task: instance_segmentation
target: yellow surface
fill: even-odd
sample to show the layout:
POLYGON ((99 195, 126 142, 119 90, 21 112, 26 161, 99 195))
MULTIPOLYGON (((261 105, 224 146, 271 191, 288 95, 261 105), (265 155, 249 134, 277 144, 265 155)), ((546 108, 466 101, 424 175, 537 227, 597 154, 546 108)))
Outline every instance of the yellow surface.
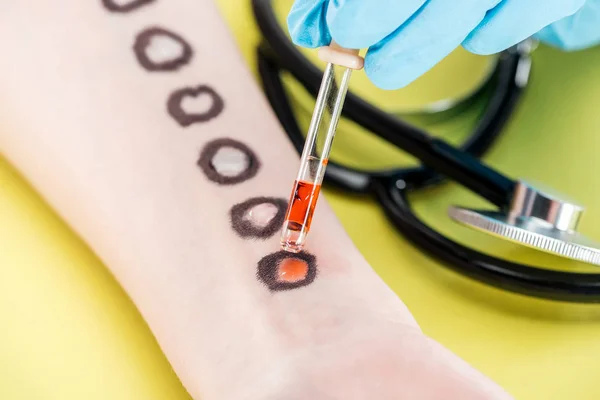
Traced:
MULTIPOLYGON (((0 400, 43 399, 189 399, 138 313, 108 272, 75 235, 50 210, 7 163, 0 159, 0 400)), ((600 306, 571 305, 536 300, 500 291, 453 274, 404 242, 388 224, 381 211, 372 200, 326 191, 326 195, 358 246, 374 268, 407 303, 425 331, 500 383, 521 400, 600 399, 600 339, 600 306)), ((600 156, 600 114, 598 110, 600 48, 569 54, 542 47, 535 55, 532 83, 503 137, 486 160, 504 172, 544 182, 571 194, 590 207, 581 228, 586 234, 600 239, 600 156)), ((450 186, 418 195, 415 200, 421 216, 456 239, 507 257, 561 268, 589 269, 496 240, 454 225, 444 215, 448 203, 479 205, 478 199, 458 187, 450 186)), ((254 47, 258 39, 246 0, 219 0, 248 63, 254 66, 254 47)), ((469 125, 469 116, 435 130, 456 140, 461 127, 469 125)), ((336 142, 337 158, 352 158, 350 146, 343 139, 336 142)), ((387 150, 385 162, 396 162, 396 152, 387 150)), ((347 123, 343 123, 350 135, 364 135, 347 123)), ((368 142, 368 154, 379 150, 381 144, 368 142)), ((413 89, 400 92, 397 105, 401 103, 413 89)), ((433 75, 417 84, 426 86, 438 78, 433 75)), ((296 90, 301 107, 306 107, 301 92, 296 90)))

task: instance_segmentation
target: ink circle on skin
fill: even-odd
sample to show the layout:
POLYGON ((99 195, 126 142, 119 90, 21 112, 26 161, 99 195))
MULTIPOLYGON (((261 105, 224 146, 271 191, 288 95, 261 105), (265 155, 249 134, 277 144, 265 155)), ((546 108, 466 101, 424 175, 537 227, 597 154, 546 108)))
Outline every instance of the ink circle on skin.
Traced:
POLYGON ((144 30, 137 35, 134 44, 133 49, 137 59, 141 66, 148 71, 175 71, 190 61, 193 55, 191 46, 180 36, 168 30, 158 27, 151 27, 144 30), (158 50, 158 52, 153 52, 165 59, 158 61, 152 58, 152 50, 158 50), (165 54, 172 50, 173 44, 177 47, 178 54, 165 54))
POLYGON ((221 185, 231 185, 241 183, 254 177, 257 173, 261 165, 258 158, 250 148, 241 142, 227 138, 220 138, 212 141, 206 144, 199 157, 197 164, 204 173, 208 179, 221 185), (221 155, 226 152, 232 154, 236 153, 240 155, 234 158, 226 155, 221 155))
POLYGON ((102 0, 104 7, 109 11, 119 13, 125 13, 133 11, 145 5, 152 4, 155 0, 102 0))
POLYGON ((287 201, 281 198, 267 197, 255 197, 233 206, 230 212, 230 220, 232 228, 241 238, 249 238, 266 239, 271 237, 280 230, 285 218, 285 214, 287 209, 287 201), (265 210, 265 206, 272 206, 273 210, 265 210), (252 215, 253 210, 259 211, 257 215, 252 215))
POLYGON ((308 285, 314 281, 317 275, 317 265, 315 256, 307 252, 293 253, 282 251, 267 255, 258 262, 257 278, 272 291, 284 291, 299 288, 308 285))
POLYGON ((187 127, 195 123, 201 123, 206 122, 218 116, 224 110, 224 102, 220 95, 213 89, 206 85, 201 85, 194 87, 188 87, 176 90, 169 97, 167 104, 168 113, 177 121, 180 126, 187 127), (189 104, 192 100, 197 108, 200 102, 200 110, 186 110, 185 101, 189 104))

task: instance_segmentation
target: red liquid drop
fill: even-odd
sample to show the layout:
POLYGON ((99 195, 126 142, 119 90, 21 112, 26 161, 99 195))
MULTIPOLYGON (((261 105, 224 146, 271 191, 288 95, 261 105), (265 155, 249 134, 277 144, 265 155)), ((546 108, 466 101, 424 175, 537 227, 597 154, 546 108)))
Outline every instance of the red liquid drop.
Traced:
POLYGON ((301 281, 305 279, 308 273, 309 266, 306 261, 295 258, 288 258, 282 260, 278 266, 277 279, 281 282, 287 282, 292 283, 301 281))

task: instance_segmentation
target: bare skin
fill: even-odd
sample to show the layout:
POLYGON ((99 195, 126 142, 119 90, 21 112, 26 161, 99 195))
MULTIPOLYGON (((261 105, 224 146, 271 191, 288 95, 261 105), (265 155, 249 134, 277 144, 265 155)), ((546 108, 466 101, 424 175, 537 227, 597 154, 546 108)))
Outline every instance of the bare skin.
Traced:
MULTIPOLYGON (((262 196, 288 198, 298 159, 240 58, 217 12, 210 0, 178 0, 148 3, 128 13, 115 13, 104 8, 101 2, 71 1, 67 4, 8 2, 0 15, 0 42, 11 60, 0 64, 1 119, 5 129, 0 130, 0 149, 101 258, 135 302, 184 385, 194 398, 205 400, 346 399, 509 399, 497 386, 440 345, 423 335, 407 308, 379 278, 354 247, 323 198, 317 208, 308 250, 316 259, 319 273, 312 283, 296 289, 272 292, 255 277, 258 261, 279 249, 277 234, 265 240, 242 238, 229 224, 230 208, 250 198, 262 196), (158 22, 186 39, 195 51, 189 62, 173 71, 149 71, 138 63, 132 49, 136 33, 158 22), (261 165, 249 179, 225 185, 210 179, 197 164, 200 152, 211 139, 233 138, 255 151, 261 165), (200 85, 208 85, 223 99, 224 108, 209 119, 198 118, 184 127, 167 110, 168 96, 178 89, 200 85)), ((191 100, 196 112, 203 113, 208 105, 191 100)))

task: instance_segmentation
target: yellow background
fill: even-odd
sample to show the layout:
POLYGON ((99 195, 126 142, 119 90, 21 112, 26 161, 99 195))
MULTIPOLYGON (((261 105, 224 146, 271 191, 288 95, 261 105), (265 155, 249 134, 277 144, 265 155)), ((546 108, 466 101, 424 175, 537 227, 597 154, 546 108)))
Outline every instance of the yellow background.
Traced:
MULTIPOLYGON (((135 308, 101 263, 6 162, 0 158, 0 399, 87 399, 189 399, 135 308)), ((369 199, 326 190, 327 197, 354 240, 374 268, 410 307, 426 333, 432 336, 508 389, 516 398, 529 400, 600 399, 600 306, 548 302, 508 293, 468 280, 444 268, 409 245, 392 229, 375 203, 369 199)), ((535 54, 531 84, 503 136, 485 160, 509 175, 534 179, 563 190, 590 207, 581 227, 584 233, 600 240, 600 156, 600 117, 598 97, 600 90, 600 48, 568 54, 542 46, 535 54)), ((490 238, 451 223, 445 216, 446 207, 451 203, 486 206, 474 196, 452 184, 415 196, 416 207, 425 220, 457 240, 508 258, 564 269, 592 270, 585 266, 568 262, 490 238)), ((254 67, 254 51, 258 38, 247 0, 219 0, 219 4, 233 30, 246 60, 254 67)), ((353 158, 347 142, 364 133, 345 121, 339 130, 348 134, 336 141, 336 158, 353 158)), ((433 71, 427 78, 400 93, 398 102, 419 92, 418 85, 440 91, 440 80, 433 71)), ((433 129, 455 140, 462 127, 469 125, 469 114, 462 119, 433 129)), ((381 150, 381 143, 363 138, 367 152, 364 163, 376 162, 372 154, 381 150)), ((300 109, 310 109, 310 100, 299 89, 295 91, 300 109)), ((397 160, 395 150, 384 149, 384 161, 397 160)), ((462 53, 456 56, 472 65, 482 62, 462 53)), ((353 81, 360 91, 365 77, 353 81)), ((446 68, 457 70, 450 60, 446 68)), ((304 124, 309 115, 300 115, 304 124)))

